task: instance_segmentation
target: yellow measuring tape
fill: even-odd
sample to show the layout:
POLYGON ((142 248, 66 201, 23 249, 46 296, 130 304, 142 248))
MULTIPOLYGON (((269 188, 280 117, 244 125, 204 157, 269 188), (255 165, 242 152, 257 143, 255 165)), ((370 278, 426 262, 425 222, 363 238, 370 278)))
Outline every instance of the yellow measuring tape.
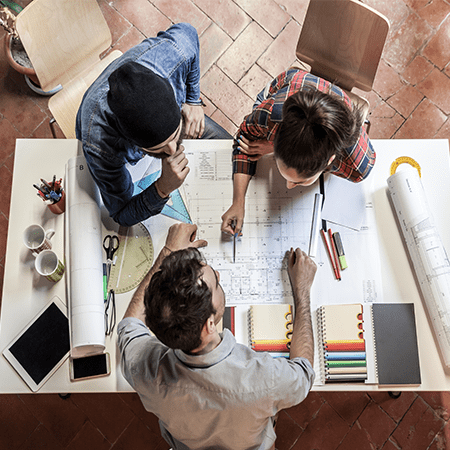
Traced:
POLYGON ((396 171, 399 165, 405 163, 409 164, 413 167, 418 171, 420 178, 421 176, 421 168, 419 164, 412 158, 411 157, 401 156, 403 157, 399 157, 391 164, 390 171, 390 175, 393 175, 396 171))

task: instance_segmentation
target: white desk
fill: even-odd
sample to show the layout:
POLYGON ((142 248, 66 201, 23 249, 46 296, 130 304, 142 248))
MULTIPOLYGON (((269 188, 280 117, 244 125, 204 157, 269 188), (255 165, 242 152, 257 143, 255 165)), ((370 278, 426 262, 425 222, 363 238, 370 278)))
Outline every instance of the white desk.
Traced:
MULTIPOLYGON (((53 250, 62 258, 64 254, 64 214, 54 216, 37 195, 32 183, 39 184, 39 178, 50 179, 54 176, 65 178, 65 166, 68 159, 82 153, 77 140, 54 139, 42 140, 18 140, 16 144, 15 161, 11 202, 0 325, 0 350, 2 351, 55 294, 66 304, 66 273, 58 283, 53 283, 38 275, 34 267, 34 255, 24 246, 22 236, 24 229, 29 225, 35 223, 40 224, 45 228, 53 228, 56 232, 52 240, 53 250)), ((98 392, 133 391, 120 372, 116 341, 117 337, 115 332, 112 336, 106 337, 106 351, 110 353, 112 370, 110 376, 85 381, 71 382, 69 375, 69 364, 67 359, 63 364, 39 391, 43 393, 98 392)), ((1 354, 0 359, 0 393, 32 393, 30 389, 1 354)), ((128 298, 118 300, 117 317, 122 318, 128 303, 128 298)))
MULTIPOLYGON (((442 391, 450 389, 450 374, 446 374, 441 363, 408 259, 387 195, 387 180, 391 162, 399 156, 411 156, 422 166, 422 179, 432 211, 445 246, 450 250, 450 223, 448 219, 450 210, 450 176, 448 142, 443 140, 417 140, 411 141, 389 140, 373 140, 377 153, 377 161, 371 176, 373 180, 373 201, 375 209, 382 265, 384 302, 415 302, 422 381, 421 387, 401 388, 407 390, 435 390, 442 391)), ((57 216, 51 213, 37 196, 32 184, 38 182, 40 177, 64 177, 66 160, 81 153, 77 140, 52 140, 18 140, 16 147, 2 304, 0 323, 0 352, 55 294, 65 302, 66 296, 65 275, 59 283, 52 283, 37 275, 34 269, 34 258, 22 243, 22 231, 33 222, 57 230, 52 240, 54 251, 63 256, 64 215, 57 216)), ((70 382, 67 360, 38 392, 47 393, 132 391, 121 375, 116 342, 117 337, 115 333, 106 339, 106 347, 111 356, 112 367, 111 376, 86 381, 70 382)), ((30 393, 31 391, 6 360, 0 355, 0 393, 30 393)), ((319 390, 379 390, 379 386, 359 384, 334 384, 315 388, 319 390)), ((122 317, 131 297, 131 293, 116 295, 118 322, 122 317)), ((111 220, 104 218, 105 230, 115 231, 111 220)), ((214 141, 196 141, 196 145, 204 145, 214 149, 214 141)), ((160 242, 155 245, 155 252, 159 251, 160 242)))

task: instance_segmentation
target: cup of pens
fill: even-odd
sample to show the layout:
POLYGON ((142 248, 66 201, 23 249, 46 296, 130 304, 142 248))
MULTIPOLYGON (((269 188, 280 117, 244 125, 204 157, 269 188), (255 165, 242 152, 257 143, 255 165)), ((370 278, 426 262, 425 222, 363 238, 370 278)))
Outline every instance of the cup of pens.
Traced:
POLYGON ((37 195, 44 201, 52 213, 57 214, 62 214, 65 210, 65 193, 61 185, 63 179, 56 180, 56 175, 54 175, 52 181, 48 182, 42 178, 40 179, 41 183, 40 185, 35 184, 33 185, 38 191, 37 195))

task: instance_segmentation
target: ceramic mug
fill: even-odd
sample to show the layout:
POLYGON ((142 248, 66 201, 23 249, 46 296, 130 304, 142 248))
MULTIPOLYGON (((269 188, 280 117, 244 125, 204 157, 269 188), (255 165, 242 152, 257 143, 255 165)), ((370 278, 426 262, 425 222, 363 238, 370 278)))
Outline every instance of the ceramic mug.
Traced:
POLYGON ((35 267, 37 271, 40 275, 44 276, 50 281, 55 282, 59 281, 62 277, 64 273, 65 268, 63 263, 59 259, 56 253, 51 250, 45 250, 37 255, 35 262, 35 267))
POLYGON ((32 254, 36 257, 38 254, 47 249, 51 249, 52 247, 50 240, 56 232, 52 229, 45 231, 41 225, 35 224, 30 226, 25 230, 23 235, 23 239, 25 246, 31 250, 32 254))

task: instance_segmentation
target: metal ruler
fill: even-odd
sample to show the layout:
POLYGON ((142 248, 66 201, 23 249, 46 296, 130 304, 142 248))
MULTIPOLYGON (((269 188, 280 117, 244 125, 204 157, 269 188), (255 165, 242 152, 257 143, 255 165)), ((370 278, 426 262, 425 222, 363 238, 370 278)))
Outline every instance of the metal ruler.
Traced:
POLYGON ((116 253, 114 263, 111 268, 111 272, 107 290, 114 289, 115 293, 120 294, 130 291, 138 286, 152 266, 154 257, 154 250, 152 240, 150 234, 144 225, 140 223, 130 227, 124 227, 120 226, 118 235, 119 241, 119 247, 116 253))

